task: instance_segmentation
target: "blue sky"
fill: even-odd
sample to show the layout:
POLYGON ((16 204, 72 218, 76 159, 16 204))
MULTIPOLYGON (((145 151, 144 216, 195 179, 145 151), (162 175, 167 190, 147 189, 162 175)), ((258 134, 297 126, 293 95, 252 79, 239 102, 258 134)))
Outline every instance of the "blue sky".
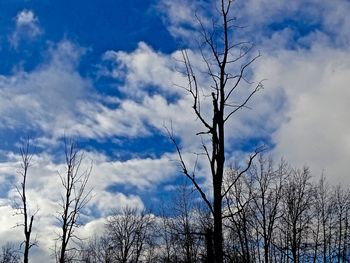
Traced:
MULTIPOLYGON (((204 90, 208 87, 208 77, 203 70, 203 65, 197 43, 200 38, 194 12, 207 24, 216 17, 214 1, 167 0, 137 1, 102 0, 98 1, 0 0, 0 215, 0 242, 21 240, 20 230, 11 228, 20 219, 13 217, 13 202, 17 197, 14 187, 21 179, 17 172, 20 166, 18 148, 21 140, 30 137, 35 148, 33 163, 29 174, 28 194, 32 210, 39 206, 38 219, 41 225, 34 227, 41 245, 33 255, 34 259, 49 257, 52 246, 52 235, 57 229, 52 215, 56 213, 60 193, 58 172, 64 172, 62 143, 65 136, 77 139, 85 154, 86 168, 93 162, 90 184, 93 189, 94 198, 87 208, 80 234, 85 237, 101 229, 105 218, 114 209, 127 205, 141 208, 149 207, 153 209, 171 198, 177 183, 182 181, 175 150, 166 135, 165 128, 172 126, 183 151, 185 159, 189 166, 194 163, 202 139, 195 135, 202 128, 193 114, 191 98, 175 85, 186 85, 186 79, 179 73, 181 49, 186 48, 196 71, 198 79, 204 90)), ((315 177, 324 172, 333 183, 350 182, 347 170, 350 153, 350 127, 348 123, 350 92, 348 85, 350 81, 350 17, 350 3, 345 0, 298 0, 294 1, 274 0, 237 0, 234 4, 234 15, 244 28, 233 33, 236 39, 254 41, 253 55, 259 52, 263 55, 251 68, 251 81, 257 82, 265 78, 264 87, 250 103, 251 109, 239 112, 227 125, 227 164, 242 163, 251 150, 263 144, 269 147, 268 153, 277 159, 283 157, 295 166, 309 165, 315 177)), ((199 159, 198 175, 205 188, 210 182, 206 160, 199 159)), ((234 98, 238 101, 244 97, 247 87, 242 87, 234 98)), ((210 108, 210 100, 203 98, 203 108, 210 108)))
POLYGON ((15 56, 19 61, 25 59, 25 55, 30 56, 29 61, 25 60, 29 69, 37 64, 42 50, 47 45, 47 41, 57 42, 65 38, 75 41, 80 45, 91 49, 89 55, 90 61, 85 66, 97 63, 100 56, 103 52, 110 49, 125 50, 129 51, 134 49, 141 40, 145 41, 156 48, 166 52, 170 52, 174 49, 176 44, 162 24, 160 16, 154 16, 155 10, 155 1, 137 1, 129 2, 121 1, 105 0, 99 2, 97 7, 94 1, 87 3, 84 1, 62 1, 58 2, 52 1, 2 1, 1 6, 2 13, 1 20, 1 29, 4 33, 2 39, 2 56, 11 55, 11 59, 3 70, 11 70, 15 56), (15 26, 14 19, 18 13, 18 10, 26 10, 34 12, 35 16, 40 19, 40 24, 44 25, 38 38, 32 43, 25 41, 20 41, 21 47, 20 52, 15 52, 9 45, 6 34, 11 34, 15 26), (38 60, 34 60, 35 56, 38 60))

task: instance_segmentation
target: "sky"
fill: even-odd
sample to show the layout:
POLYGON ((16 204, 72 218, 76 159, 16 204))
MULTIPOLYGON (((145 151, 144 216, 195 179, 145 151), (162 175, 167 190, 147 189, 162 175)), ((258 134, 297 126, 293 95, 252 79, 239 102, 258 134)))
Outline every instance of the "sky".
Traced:
MULTIPOLYGON (((102 230, 105 217, 116 209, 126 206, 154 209, 170 201, 176 192, 176 185, 183 180, 174 146, 167 137, 166 128, 172 127, 189 167, 195 163, 201 140, 196 134, 202 128, 192 111, 192 100, 179 86, 187 84, 180 70, 181 50, 186 49, 197 72, 200 85, 205 87, 208 82, 198 46, 199 26, 195 16, 199 16, 205 25, 218 18, 215 9, 216 1, 164 0, 138 0, 132 1, 110 0, 71 1, 35 0, 0 0, 0 232, 0 245, 9 242, 20 242, 22 238, 21 228, 13 228, 22 218, 13 215, 15 202, 19 198, 14 186, 21 184, 19 147, 27 137, 31 140, 33 157, 28 179, 28 195, 31 211, 38 211, 33 230, 40 246, 34 248, 31 256, 35 263, 44 259, 49 262, 58 226, 56 219, 61 191, 59 175, 64 173, 64 138, 73 138, 78 142, 85 156, 83 168, 93 167, 89 183, 93 196, 82 217, 81 236, 88 236, 102 230)), ((254 43, 253 53, 262 55, 251 67, 250 76, 252 83, 263 80, 264 88, 249 102, 249 108, 233 116, 226 128, 227 164, 243 163, 248 154, 258 146, 265 145, 267 154, 278 160, 282 157, 295 167, 309 166, 313 175, 317 177, 323 173, 331 183, 349 184, 348 165, 350 154, 350 125, 348 120, 350 71, 350 2, 345 0, 245 0, 234 0, 233 15, 241 27, 234 32, 234 41, 250 41, 254 43)), ((207 163, 200 158, 196 171, 204 187, 209 184, 207 163)), ((243 88, 235 98, 239 101, 246 94, 243 88)), ((210 108, 210 101, 203 101, 204 108, 210 108)))

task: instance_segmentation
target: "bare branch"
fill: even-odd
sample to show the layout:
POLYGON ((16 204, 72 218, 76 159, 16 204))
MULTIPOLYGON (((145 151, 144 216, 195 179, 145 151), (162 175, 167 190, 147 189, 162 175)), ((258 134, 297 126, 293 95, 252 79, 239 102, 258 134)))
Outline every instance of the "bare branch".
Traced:
POLYGON ((239 110, 245 107, 246 107, 246 105, 249 101, 254 95, 256 93, 262 88, 263 88, 263 86, 262 82, 259 82, 259 83, 255 88, 249 95, 242 104, 237 107, 236 108, 236 109, 232 111, 225 117, 224 122, 226 122, 230 117, 232 115, 238 111, 239 110))
POLYGON ((248 67, 262 55, 259 54, 256 56, 247 63, 241 67, 240 73, 237 80, 233 86, 229 91, 226 96, 224 100, 224 103, 229 99, 233 91, 237 88, 240 83, 246 69, 248 67))
POLYGON ((61 197, 62 199, 62 210, 57 218, 61 225, 62 232, 58 236, 57 241, 60 240, 60 248, 56 246, 55 251, 57 260, 61 263, 67 262, 67 252, 71 251, 75 247, 68 247, 70 240, 74 243, 77 239, 75 233, 75 229, 79 227, 78 221, 83 209, 91 199, 91 193, 92 189, 86 189, 90 174, 92 169, 92 164, 86 171, 81 171, 81 167, 84 157, 77 148, 76 143, 72 142, 68 143, 66 139, 65 144, 65 148, 66 172, 64 177, 59 173, 62 185, 65 191, 65 195, 61 197))
POLYGON ((259 147, 261 148, 256 149, 254 154, 250 155, 249 158, 248 162, 246 166, 243 170, 239 172, 237 176, 233 181, 227 188, 222 195, 222 197, 226 196, 227 194, 230 190, 236 183, 242 175, 248 171, 251 166, 253 161, 256 156, 264 150, 264 147, 259 147))
POLYGON ((196 180, 194 175, 190 175, 187 168, 182 156, 182 154, 178 144, 173 134, 166 128, 169 137, 175 146, 180 160, 180 164, 184 174, 193 184, 198 192, 199 192, 204 201, 207 205, 211 212, 213 213, 213 209, 211 204, 207 198, 205 193, 204 192, 198 184, 196 180))

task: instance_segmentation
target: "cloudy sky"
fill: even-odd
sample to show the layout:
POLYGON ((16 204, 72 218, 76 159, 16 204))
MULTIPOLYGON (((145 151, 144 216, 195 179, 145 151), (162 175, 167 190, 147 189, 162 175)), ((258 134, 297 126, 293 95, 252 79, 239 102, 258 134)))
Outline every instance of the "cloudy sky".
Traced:
MULTIPOLYGON (((85 212, 81 236, 88 235, 103 226, 103 220, 112 210, 126 205, 138 207, 154 208, 167 201, 174 192, 174 186, 181 178, 174 147, 166 136, 165 127, 171 126, 181 145, 185 157, 189 164, 195 161, 194 153, 201 141, 195 134, 202 129, 191 110, 191 99, 178 85, 185 85, 186 81, 179 71, 180 49, 187 49, 202 85, 207 84, 197 44, 198 25, 194 13, 205 23, 216 17, 214 1, 166 0, 102 0, 96 1, 0 0, 0 245, 8 241, 22 241, 21 229, 12 227, 21 220, 12 212, 16 198, 15 186, 21 182, 19 147, 25 138, 31 138, 34 154, 28 180, 28 196, 32 212, 38 210, 34 231, 39 243, 32 256, 35 260, 51 257, 57 223, 55 217, 61 192, 59 174, 65 172, 63 137, 75 138, 84 152, 86 168, 93 163, 90 185, 93 190, 93 197, 85 212)), ((350 106, 350 16, 350 2, 346 0, 249 0, 243 1, 235 0, 232 11, 242 29, 237 30, 234 41, 252 41, 254 45, 253 53, 263 55, 252 65, 251 80, 257 82, 264 79, 264 88, 251 101, 248 109, 240 112, 232 118, 227 128, 227 163, 240 162, 253 148, 264 144, 276 159, 283 157, 295 166, 309 165, 314 176, 324 173, 331 182, 349 184, 348 163, 350 156, 350 127, 348 113, 350 106)), ((198 176, 206 177, 206 162, 199 161, 198 176)))

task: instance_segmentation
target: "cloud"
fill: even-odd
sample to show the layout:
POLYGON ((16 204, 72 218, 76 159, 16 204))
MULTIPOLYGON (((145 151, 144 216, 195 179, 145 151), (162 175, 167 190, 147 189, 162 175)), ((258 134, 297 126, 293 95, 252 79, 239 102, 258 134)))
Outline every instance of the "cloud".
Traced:
MULTIPOLYGON (((238 30, 237 34, 243 36, 247 34, 252 37, 255 43, 259 44, 263 43, 272 36, 287 30, 291 38, 289 42, 286 42, 284 48, 293 48, 304 47, 309 48, 314 45, 316 40, 315 36, 322 37, 324 42, 329 45, 343 48, 349 45, 350 35, 347 29, 350 24, 350 19, 346 15, 350 10, 350 6, 349 2, 345 0, 325 1, 310 0, 282 1, 275 0, 271 1, 261 0, 249 0, 236 3, 235 10, 239 10, 237 13, 238 22, 247 27, 242 31, 238 30)), ((274 45, 272 41, 265 44, 274 45)))
POLYGON ((128 196, 122 193, 112 193, 104 191, 99 191, 95 192, 95 191, 92 193, 95 199, 90 203, 96 205, 97 208, 102 216, 107 216, 113 213, 113 212, 123 208, 127 206, 128 207, 132 207, 138 209, 143 209, 144 205, 140 197, 136 195, 130 195, 128 196))
POLYGON ((348 50, 337 50, 325 47, 317 47, 309 51, 304 50, 279 52, 279 56, 268 56, 263 61, 260 68, 269 80, 270 92, 281 89, 285 92, 284 109, 280 114, 286 116, 272 137, 276 146, 274 151, 277 156, 284 156, 295 165, 309 165, 317 177, 324 171, 335 182, 345 181, 350 182, 347 175, 347 161, 350 154, 350 148, 349 139, 350 127, 347 120, 348 104, 350 93, 348 87, 350 73, 349 54, 348 50))
POLYGON ((150 46, 143 42, 140 42, 135 50, 129 53, 122 51, 106 51, 103 57, 104 61, 112 62, 112 67, 109 71, 105 71, 105 74, 124 82, 124 86, 119 88, 129 96, 142 96, 146 95, 151 91, 150 86, 152 89, 152 93, 161 92, 172 95, 176 95, 181 90, 174 88, 174 84, 182 84, 184 79, 182 75, 176 70, 176 59, 178 59, 180 54, 176 52, 170 55, 163 54, 154 50, 150 46))
MULTIPOLYGON (((231 1, 232 11, 231 15, 235 20, 235 24, 244 28, 235 30, 234 34, 236 39, 239 39, 252 41, 259 46, 274 35, 288 32, 289 41, 284 41, 285 48, 304 46, 310 47, 313 43, 315 34, 320 35, 330 44, 345 47, 349 45, 350 37, 348 29, 350 25, 350 18, 346 15, 350 10, 350 3, 345 0, 326 1, 310 0, 282 1, 276 0, 249 0, 245 1, 231 1)), ((175 37, 181 39, 181 43, 193 47, 198 44, 194 39, 201 39, 198 33, 200 28, 197 17, 199 17, 205 26, 210 29, 213 21, 219 24, 221 18, 217 11, 217 7, 221 1, 197 1, 181 0, 177 1, 159 0, 157 7, 158 12, 162 15, 164 23, 167 27, 169 32, 175 37)), ((269 45, 275 45, 275 41, 269 41, 269 45)))
MULTIPOLYGON (((170 127, 171 121, 177 135, 188 149, 201 146, 201 139, 194 134, 204 129, 193 113, 191 96, 178 86, 186 87, 187 83, 186 79, 181 72, 181 52, 176 51, 171 54, 165 54, 156 51, 142 41, 135 50, 129 53, 118 51, 109 51, 104 54, 104 61, 113 63, 109 69, 105 68, 103 74, 117 79, 120 83, 117 88, 124 94, 124 98, 105 97, 99 96, 93 85, 93 80, 82 76, 78 71, 80 60, 87 50, 67 40, 55 44, 51 44, 46 52, 46 59, 30 72, 20 70, 10 75, 0 76, 0 114, 1 123, 0 128, 16 130, 21 129, 25 133, 35 130, 39 134, 35 141, 42 145, 53 144, 64 135, 83 138, 96 139, 104 139, 116 136, 132 138, 138 138, 150 136, 155 131, 165 133, 164 125, 170 127)), ((199 72, 205 71, 200 53, 189 51, 193 65, 199 72)), ((228 138, 241 138, 242 133, 250 131, 249 125, 242 123, 242 118, 238 118, 236 125, 244 130, 228 134, 228 138)), ((210 97, 203 97, 202 104, 203 111, 210 118, 210 113, 211 102, 210 97)), ((209 76, 201 73, 196 76, 204 89, 211 89, 207 84, 209 76)))
POLYGON ((82 49, 68 41, 63 41, 52 46, 47 53, 47 60, 41 64, 31 72, 20 70, 15 72, 11 75, 0 75, 0 105, 1 123, 0 128, 13 129, 22 129, 25 133, 29 130, 35 130, 39 132, 49 133, 56 137, 60 134, 62 136, 66 127, 79 118, 79 112, 77 109, 82 101, 86 98, 90 96, 92 88, 90 81, 80 76, 76 69, 77 64, 83 51, 82 49))
MULTIPOLYGON (((15 130, 21 129, 25 135, 34 129, 41 138, 35 138, 37 142, 44 145, 53 144, 64 135, 83 138, 103 139, 115 136, 135 137, 150 134, 145 126, 142 112, 137 110, 136 102, 132 100, 122 100, 106 96, 99 96, 93 85, 93 80, 82 76, 78 70, 79 62, 87 50, 67 40, 63 40, 58 43, 51 43, 45 53, 45 59, 33 70, 28 72, 21 70, 17 71, 10 75, 0 75, 0 129, 15 130), (103 103, 107 100, 111 101, 108 106, 103 103)), ((137 90, 136 84, 129 89, 137 90)))
POLYGON ((332 183, 350 182, 347 175, 347 160, 350 155, 348 137, 350 127, 347 120, 347 108, 349 96, 347 86, 350 67, 348 45, 350 40, 349 33, 345 30, 350 24, 345 13, 350 11, 349 2, 340 0, 335 2, 323 1, 276 1, 276 5, 268 1, 258 1, 252 0, 247 2, 241 14, 247 18, 253 17, 251 33, 256 30, 255 35, 263 53, 262 57, 254 67, 255 75, 266 78, 266 93, 272 96, 279 93, 283 96, 276 100, 270 100, 270 103, 282 105, 278 113, 271 111, 271 115, 266 115, 268 122, 276 121, 275 129, 271 136, 274 146, 273 154, 279 159, 282 155, 295 166, 309 165, 313 173, 317 178, 323 171, 332 183), (281 26, 273 31, 269 27, 274 23, 281 26))
POLYGON ((15 130, 21 129, 24 134, 34 130, 40 137, 35 140, 42 145, 53 144, 64 135, 83 138, 102 139, 118 136, 132 138, 150 136, 154 127, 164 133, 164 123, 171 121, 179 121, 184 130, 189 128, 194 118, 193 114, 185 114, 180 117, 177 112, 191 112, 191 102, 185 97, 182 89, 174 86, 174 83, 184 85, 185 78, 176 70, 176 57, 178 53, 167 55, 155 51, 144 43, 140 43, 138 48, 130 53, 109 51, 103 56, 113 62, 113 68, 108 72, 108 76, 125 79, 119 88, 126 96, 124 99, 99 95, 93 86, 93 80, 82 76, 78 71, 80 60, 86 50, 66 39, 58 43, 49 45, 44 61, 30 72, 19 70, 10 75, 0 75, 0 129, 15 130), (118 70, 123 67, 124 71, 118 70), (116 76, 114 72, 119 72, 116 76))
POLYGON ((10 38, 10 42, 13 47, 17 48, 20 42, 20 41, 24 40, 31 41, 35 39, 43 33, 42 29, 40 27, 39 20, 32 10, 22 10, 16 15, 15 20, 15 29, 10 38))
POLYGON ((188 43, 188 40, 192 38, 194 35, 198 36, 200 26, 198 22, 198 18, 205 25, 210 21, 208 13, 210 13, 212 6, 209 2, 203 1, 194 1, 182 0, 176 1, 166 0, 162 0, 157 3, 156 10, 162 15, 163 21, 167 27, 171 35, 188 43))
MULTIPOLYGON (((198 137, 197 132, 206 131, 192 110, 193 100, 190 94, 180 87, 187 87, 187 80, 182 73, 181 51, 175 51, 170 54, 164 54, 156 51, 144 43, 140 43, 136 49, 130 52, 111 51, 105 52, 104 59, 113 62, 112 66, 103 73, 121 81, 120 90, 125 95, 126 99, 122 100, 115 109, 105 108, 103 115, 104 122, 110 124, 110 127, 124 127, 124 122, 120 120, 113 125, 113 116, 129 116, 125 119, 130 126, 128 130, 129 136, 140 130, 135 136, 144 136, 156 132, 160 132, 167 136, 165 128, 172 129, 182 150, 184 159, 188 165, 188 169, 192 170, 197 157, 194 153, 204 153, 202 143, 206 141, 208 149, 210 149, 210 138, 204 135, 198 137)), ((277 90, 269 94, 267 89, 259 93, 248 105, 253 110, 243 110, 234 115, 226 126, 226 134, 228 165, 238 160, 242 163, 246 160, 246 153, 240 148, 254 140, 256 145, 251 145, 251 149, 262 145, 265 141, 270 139, 271 133, 277 129, 284 118, 280 113, 282 106, 273 102, 284 99, 284 90, 277 90)), ((201 107, 203 115, 211 122, 212 102, 209 95, 211 91, 210 82, 210 77, 206 72, 206 67, 199 50, 188 50, 192 65, 196 73, 196 78, 199 84, 202 96, 201 107)), ((197 177, 205 179, 204 185, 210 185, 210 178, 207 160, 204 154, 199 156, 197 171, 197 177)), ((234 92, 233 102, 243 101, 253 86, 244 85, 234 92)), ((257 84, 263 77, 262 72, 258 72, 251 77, 257 84)), ((172 153, 172 159, 176 161, 179 157, 172 153)), ((232 68, 232 70, 239 70, 239 64, 232 68)))

